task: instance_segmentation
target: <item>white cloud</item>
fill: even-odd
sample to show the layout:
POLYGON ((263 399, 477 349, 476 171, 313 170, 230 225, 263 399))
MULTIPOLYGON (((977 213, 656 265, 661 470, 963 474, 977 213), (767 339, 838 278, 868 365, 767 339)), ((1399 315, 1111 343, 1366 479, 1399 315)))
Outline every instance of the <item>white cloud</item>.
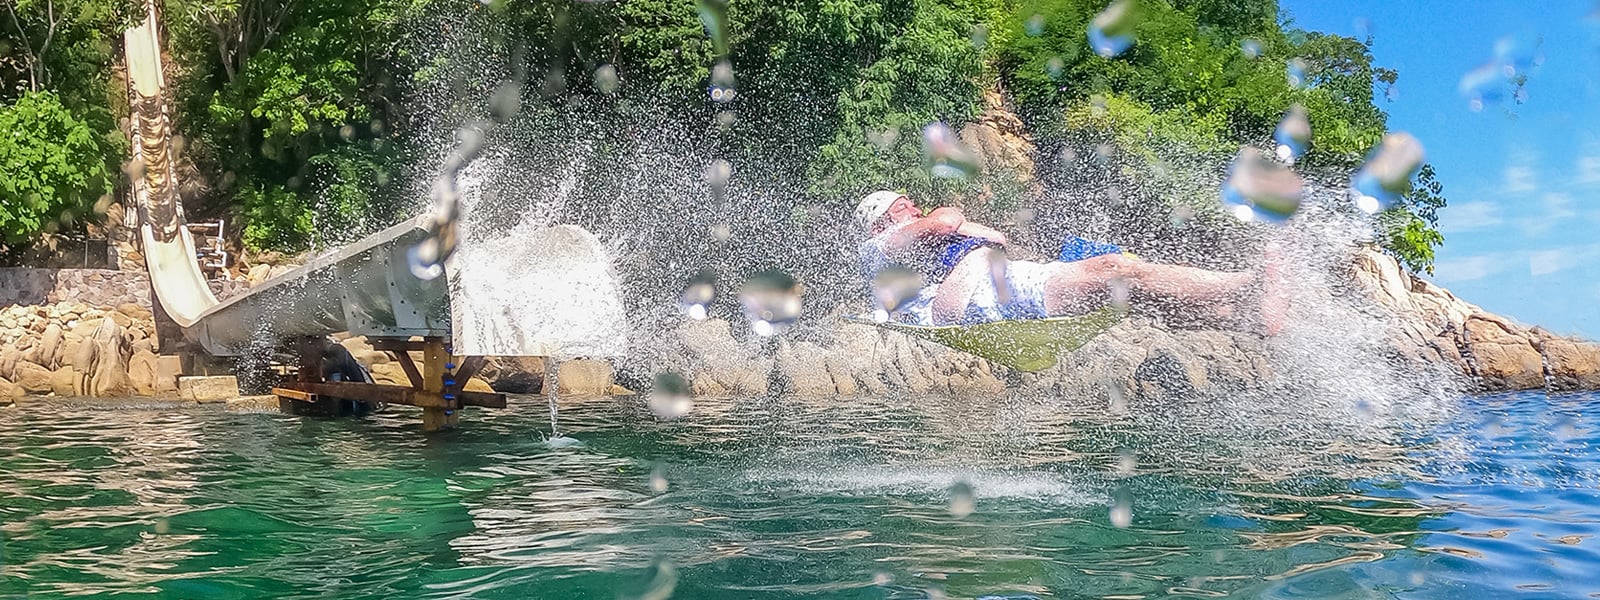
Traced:
POLYGON ((1600 260, 1600 244, 1580 244, 1539 251, 1535 251, 1528 254, 1528 263, 1531 276, 1539 277, 1593 264, 1600 260))
POLYGON ((1520 165, 1508 165, 1504 171, 1504 192, 1511 194, 1523 194, 1538 190, 1535 180, 1535 173, 1532 167, 1520 165))
POLYGON ((1577 158, 1575 183, 1582 185, 1600 184, 1600 155, 1584 155, 1577 158))
POLYGON ((1500 208, 1496 203, 1481 201, 1474 201, 1458 204, 1452 204, 1447 206, 1439 212, 1440 230, 1445 233, 1456 233, 1493 227, 1504 223, 1500 208))
POLYGON ((1435 266, 1435 280, 1440 283, 1452 283, 1476 280, 1495 274, 1507 268, 1507 257, 1501 256, 1477 256, 1458 259, 1438 261, 1435 266))
POLYGON ((1578 215, 1571 196, 1565 193, 1551 192, 1543 195, 1537 207, 1528 206, 1524 218, 1518 220, 1517 224, 1524 234, 1531 236, 1543 235, 1555 226, 1569 226, 1572 219, 1578 215))
POLYGON ((1533 252, 1529 256, 1529 268, 1531 276, 1538 277, 1556 273, 1563 269, 1563 256, 1559 250, 1533 252))

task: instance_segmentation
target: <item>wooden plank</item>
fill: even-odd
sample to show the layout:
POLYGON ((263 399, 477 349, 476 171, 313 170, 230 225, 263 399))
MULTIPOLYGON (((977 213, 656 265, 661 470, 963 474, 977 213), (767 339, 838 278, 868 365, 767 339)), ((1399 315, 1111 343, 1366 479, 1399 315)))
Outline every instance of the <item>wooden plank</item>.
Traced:
POLYGON ((346 382, 324 382, 318 383, 297 384, 298 391, 318 396, 339 398, 359 401, 407 405, 445 410, 454 410, 464 406, 475 406, 489 408, 504 408, 507 400, 503 394, 479 392, 461 392, 457 398, 457 403, 449 403, 437 395, 403 386, 346 382))
POLYGON ((289 388, 280 388, 276 387, 271 390, 272 394, 280 398, 285 398, 298 401, 307 402, 317 402, 316 395, 301 390, 289 388))
POLYGON ((457 367, 451 378, 455 381, 455 385, 446 390, 447 393, 453 393, 459 395, 465 387, 468 381, 478 373, 486 365, 486 357, 480 356, 469 356, 456 360, 457 367))
POLYGON ((459 411, 455 408, 460 405, 453 401, 444 401, 445 390, 446 362, 450 357, 445 351, 444 339, 437 337, 429 337, 424 340, 421 394, 446 402, 444 407, 426 406, 423 411, 423 431, 435 431, 454 428, 459 424, 459 411))

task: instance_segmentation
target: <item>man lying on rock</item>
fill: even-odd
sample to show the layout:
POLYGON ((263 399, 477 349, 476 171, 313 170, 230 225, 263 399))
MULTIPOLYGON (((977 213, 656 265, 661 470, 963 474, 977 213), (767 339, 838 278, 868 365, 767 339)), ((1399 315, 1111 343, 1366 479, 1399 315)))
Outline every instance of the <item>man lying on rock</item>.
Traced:
POLYGON ((1270 245, 1263 273, 1214 271, 1198 268, 1150 263, 1125 255, 1115 246, 1082 241, 1063 252, 1063 260, 1047 262, 1012 260, 1006 256, 1007 238, 1001 231, 966 219, 958 208, 942 207, 925 214, 905 195, 890 191, 878 191, 864 197, 855 209, 855 220, 870 238, 860 248, 869 279, 876 279, 887 268, 905 269, 920 274, 926 287, 899 307, 887 307, 898 321, 921 325, 966 325, 995 321, 1082 315, 1116 302, 1148 307, 1214 324, 1239 326, 1243 314, 1249 328, 1261 327, 1269 336, 1278 332, 1286 309, 1286 301, 1277 290, 1278 252, 1270 245))

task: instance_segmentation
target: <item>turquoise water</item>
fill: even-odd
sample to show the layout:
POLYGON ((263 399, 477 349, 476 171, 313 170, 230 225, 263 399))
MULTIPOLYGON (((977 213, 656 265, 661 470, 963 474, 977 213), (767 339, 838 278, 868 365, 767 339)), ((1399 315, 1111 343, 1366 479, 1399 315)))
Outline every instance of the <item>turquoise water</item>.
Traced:
POLYGON ((1056 401, 888 399, 699 401, 686 419, 659 423, 637 397, 565 402, 561 429, 584 445, 553 448, 542 439, 548 427, 542 398, 514 398, 510 410, 470 412, 457 432, 423 437, 412 412, 329 420, 195 408, 140 409, 34 405, 0 411, 0 596, 185 597, 591 598, 1260 597, 1409 598, 1600 597, 1600 424, 1590 415, 1600 396, 1525 394, 1386 406, 1322 402, 1310 407, 1267 397, 1128 408, 1126 413, 1056 401), (959 518, 967 502, 949 492, 960 481, 972 488, 971 513, 959 518))

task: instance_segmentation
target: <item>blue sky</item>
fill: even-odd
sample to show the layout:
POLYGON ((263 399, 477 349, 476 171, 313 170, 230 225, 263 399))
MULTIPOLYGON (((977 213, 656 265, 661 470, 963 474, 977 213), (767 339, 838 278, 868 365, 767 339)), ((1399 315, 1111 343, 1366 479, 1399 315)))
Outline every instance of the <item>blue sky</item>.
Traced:
POLYGON ((1487 310, 1560 333, 1600 339, 1600 0, 1554 0, 1541 2, 1432 0, 1281 0, 1282 14, 1298 28, 1361 37, 1371 33, 1375 63, 1400 72, 1395 99, 1377 101, 1390 114, 1389 129, 1408 131, 1422 141, 1442 183, 1450 205, 1440 213, 1440 227, 1447 240, 1439 253, 1434 281, 1487 310), (1526 101, 1491 104, 1474 113, 1459 87, 1463 76, 1494 58, 1497 40, 1537 40, 1542 63, 1533 69, 1526 84, 1526 101))

